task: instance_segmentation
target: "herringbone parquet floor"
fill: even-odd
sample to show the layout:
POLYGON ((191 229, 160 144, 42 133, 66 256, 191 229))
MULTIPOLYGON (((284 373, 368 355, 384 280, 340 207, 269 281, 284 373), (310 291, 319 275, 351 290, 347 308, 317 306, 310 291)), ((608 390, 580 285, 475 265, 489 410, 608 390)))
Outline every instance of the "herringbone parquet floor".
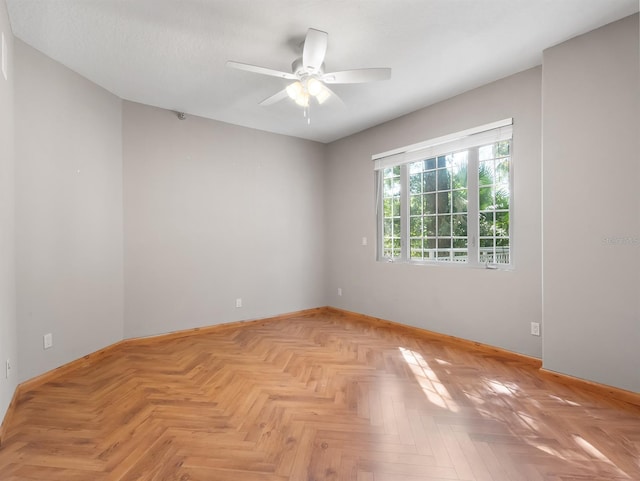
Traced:
POLYGON ((99 480, 353 481, 517 481, 640 480, 640 408, 615 402, 540 378, 532 366, 461 348, 447 342, 411 336, 401 330, 370 325, 354 319, 328 314, 262 322, 179 338, 118 347, 92 366, 83 366, 22 395, 0 452, 0 480, 99 480))

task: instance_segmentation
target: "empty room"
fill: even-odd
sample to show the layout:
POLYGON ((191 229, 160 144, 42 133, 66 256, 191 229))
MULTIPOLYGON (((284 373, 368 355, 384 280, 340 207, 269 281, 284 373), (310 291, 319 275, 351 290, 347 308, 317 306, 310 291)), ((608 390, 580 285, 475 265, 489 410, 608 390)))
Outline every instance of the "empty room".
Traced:
POLYGON ((188 481, 640 481, 640 29, 638 0, 0 0, 0 480, 188 481))

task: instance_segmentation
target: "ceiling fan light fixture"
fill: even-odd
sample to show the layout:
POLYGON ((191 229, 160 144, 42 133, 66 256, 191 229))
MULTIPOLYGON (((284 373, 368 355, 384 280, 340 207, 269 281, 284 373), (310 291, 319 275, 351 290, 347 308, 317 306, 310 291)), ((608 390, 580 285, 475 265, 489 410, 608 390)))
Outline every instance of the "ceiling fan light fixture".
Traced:
POLYGON ((307 81, 307 90, 310 95, 316 97, 323 91, 323 84, 319 80, 314 77, 310 77, 307 81))
POLYGON ((301 91, 299 95, 294 99, 297 105, 301 106, 302 107, 308 107, 309 105, 309 94, 305 91, 301 91))
POLYGON ((303 92, 303 87, 300 81, 297 81, 287 86, 286 90, 287 94, 289 97, 297 102, 297 100, 303 92))
POLYGON ((319 92, 315 97, 318 103, 321 105, 329 98, 331 94, 330 93, 328 89, 323 86, 322 87, 319 92))

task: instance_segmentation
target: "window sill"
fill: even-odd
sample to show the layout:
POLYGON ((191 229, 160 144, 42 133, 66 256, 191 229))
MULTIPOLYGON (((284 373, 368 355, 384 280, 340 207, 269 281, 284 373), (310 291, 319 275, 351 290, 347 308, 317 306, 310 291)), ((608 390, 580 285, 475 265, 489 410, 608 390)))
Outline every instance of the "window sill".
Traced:
POLYGON ((449 262, 427 261, 388 259, 378 259, 379 263, 397 264, 417 266, 438 267, 443 267, 459 269, 471 269, 493 271, 515 271, 513 264, 474 264, 476 265, 460 262, 449 262))

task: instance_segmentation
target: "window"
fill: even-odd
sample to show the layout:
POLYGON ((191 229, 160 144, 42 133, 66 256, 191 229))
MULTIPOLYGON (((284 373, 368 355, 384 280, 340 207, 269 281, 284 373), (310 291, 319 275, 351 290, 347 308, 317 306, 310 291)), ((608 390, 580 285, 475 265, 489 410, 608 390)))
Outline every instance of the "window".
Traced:
POLYGON ((479 147, 478 151, 479 163, 478 171, 479 247, 479 259, 481 263, 510 264, 510 212, 511 198, 510 177, 511 151, 510 140, 479 147))
POLYGON ((375 167, 378 178, 378 245, 379 259, 418 262, 436 262, 494 266, 511 264, 511 209, 512 201, 511 118, 501 121, 375 156, 375 167))

